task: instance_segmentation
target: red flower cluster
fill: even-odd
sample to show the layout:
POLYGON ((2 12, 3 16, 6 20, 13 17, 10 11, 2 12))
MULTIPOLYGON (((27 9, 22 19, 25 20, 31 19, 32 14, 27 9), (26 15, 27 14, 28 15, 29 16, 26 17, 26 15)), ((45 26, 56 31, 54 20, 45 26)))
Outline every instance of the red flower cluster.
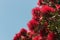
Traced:
POLYGON ((21 36, 20 33, 17 33, 14 37, 14 39, 12 40, 19 40, 21 36))
POLYGON ((27 29, 26 31, 23 27, 20 32, 20 33, 22 36, 26 36, 27 32, 27 29))
MULTIPOLYGON (((51 23, 50 22, 52 19, 52 17, 50 13, 53 13, 51 14, 55 13, 57 8, 57 12, 58 10, 60 14, 60 5, 56 5, 55 4, 56 8, 51 7, 53 6, 46 5, 42 5, 42 3, 45 1, 49 1, 47 0, 39 0, 38 3, 39 7, 36 7, 32 9, 32 19, 27 23, 28 29, 29 27, 29 32, 23 28, 22 28, 20 32, 15 35, 13 40, 57 40, 55 39, 56 35, 55 32, 51 31, 48 26, 50 26, 51 23), (40 9, 40 4, 42 7, 40 9), (46 15, 47 15, 47 16, 46 17, 46 15)), ((48 0, 51 2, 55 3, 54 0, 48 0)), ((52 15, 54 16, 56 14, 52 15)))
POLYGON ((20 32, 15 35, 13 40, 17 40, 21 39, 21 36, 26 36, 27 33, 27 29, 26 31, 23 27, 20 32))
POLYGON ((42 5, 42 7, 41 8, 37 7, 33 8, 32 11, 32 19, 34 19, 38 21, 41 21, 42 20, 44 15, 46 16, 46 14, 48 18, 50 15, 48 14, 53 13, 57 12, 56 11, 54 8, 47 5, 42 5))
POLYGON ((53 4, 57 4, 58 2, 58 0, 38 0, 38 3, 37 3, 39 6, 44 5, 46 5, 50 3, 53 4))
POLYGON ((46 13, 50 13, 50 12, 54 13, 55 11, 56 10, 52 7, 45 5, 41 8, 41 12, 45 14, 46 13))
POLYGON ((41 15, 40 8, 38 7, 34 8, 32 10, 32 18, 35 19, 39 19, 41 15))
POLYGON ((56 40, 54 35, 56 35, 52 32, 50 32, 47 37, 47 40, 56 40))
POLYGON ((30 20, 28 24, 27 24, 29 29, 33 31, 35 29, 33 28, 39 27, 37 25, 39 24, 38 21, 37 21, 33 19, 31 20, 30 20))
POLYGON ((47 36, 43 36, 39 35, 34 37, 32 40, 56 40, 56 37, 54 33, 52 32, 50 32, 47 36))

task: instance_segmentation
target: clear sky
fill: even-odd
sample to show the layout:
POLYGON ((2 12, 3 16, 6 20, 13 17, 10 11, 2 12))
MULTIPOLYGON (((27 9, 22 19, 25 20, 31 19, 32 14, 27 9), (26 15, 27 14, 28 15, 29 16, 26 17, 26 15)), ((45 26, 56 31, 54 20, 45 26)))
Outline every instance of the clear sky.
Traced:
POLYGON ((37 0, 0 0, 0 40, 12 40, 14 35, 19 31, 20 31, 20 29, 24 27, 25 28, 27 29, 27 23, 31 18, 31 12, 32 8, 34 8, 37 4, 37 0))

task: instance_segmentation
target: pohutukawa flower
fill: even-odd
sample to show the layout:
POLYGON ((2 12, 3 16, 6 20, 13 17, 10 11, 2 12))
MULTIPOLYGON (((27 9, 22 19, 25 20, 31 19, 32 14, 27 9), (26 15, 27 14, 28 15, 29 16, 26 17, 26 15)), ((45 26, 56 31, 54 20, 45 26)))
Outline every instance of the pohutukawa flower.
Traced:
POLYGON ((20 32, 21 35, 26 36, 27 32, 27 30, 23 28, 22 28, 20 32))
POLYGON ((42 20, 42 18, 43 14, 41 12, 39 7, 36 7, 32 9, 32 19, 36 19, 37 21, 42 20))
POLYGON ((19 33, 18 33, 14 36, 13 40, 19 40, 21 38, 21 34, 19 33))
POLYGON ((33 19, 31 20, 30 20, 28 24, 27 24, 29 29, 31 30, 35 30, 33 29, 36 28, 39 23, 37 23, 39 22, 33 19))
POLYGON ((47 37, 47 40, 55 40, 55 34, 52 32, 50 32, 47 37))
POLYGON ((40 13, 40 8, 38 7, 36 7, 32 9, 32 16, 36 17, 37 19, 39 17, 41 12, 40 13))
POLYGON ((41 8, 41 12, 45 14, 48 13, 53 12, 54 14, 55 10, 55 9, 49 6, 46 5, 41 8))

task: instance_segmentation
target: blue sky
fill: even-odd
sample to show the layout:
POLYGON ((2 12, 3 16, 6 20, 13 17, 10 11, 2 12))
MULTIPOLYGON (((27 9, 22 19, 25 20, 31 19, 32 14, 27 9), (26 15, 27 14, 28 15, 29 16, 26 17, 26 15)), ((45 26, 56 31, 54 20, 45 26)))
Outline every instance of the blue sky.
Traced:
POLYGON ((0 40, 12 40, 14 35, 19 31, 20 31, 21 28, 26 28, 27 30, 27 23, 31 18, 31 12, 32 8, 34 8, 37 4, 37 0, 0 0, 0 40))

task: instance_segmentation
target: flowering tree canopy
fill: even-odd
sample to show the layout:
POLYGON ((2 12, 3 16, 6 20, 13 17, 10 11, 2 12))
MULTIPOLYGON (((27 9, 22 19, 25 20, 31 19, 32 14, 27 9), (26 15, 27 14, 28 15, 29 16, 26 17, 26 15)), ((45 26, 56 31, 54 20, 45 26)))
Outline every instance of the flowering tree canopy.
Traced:
POLYGON ((32 9, 32 18, 27 24, 27 25, 29 29, 30 30, 27 30, 23 28, 19 31, 21 32, 19 32, 14 36, 13 40, 60 40, 60 0, 38 0, 37 5, 39 6, 36 6, 36 7, 32 9))

